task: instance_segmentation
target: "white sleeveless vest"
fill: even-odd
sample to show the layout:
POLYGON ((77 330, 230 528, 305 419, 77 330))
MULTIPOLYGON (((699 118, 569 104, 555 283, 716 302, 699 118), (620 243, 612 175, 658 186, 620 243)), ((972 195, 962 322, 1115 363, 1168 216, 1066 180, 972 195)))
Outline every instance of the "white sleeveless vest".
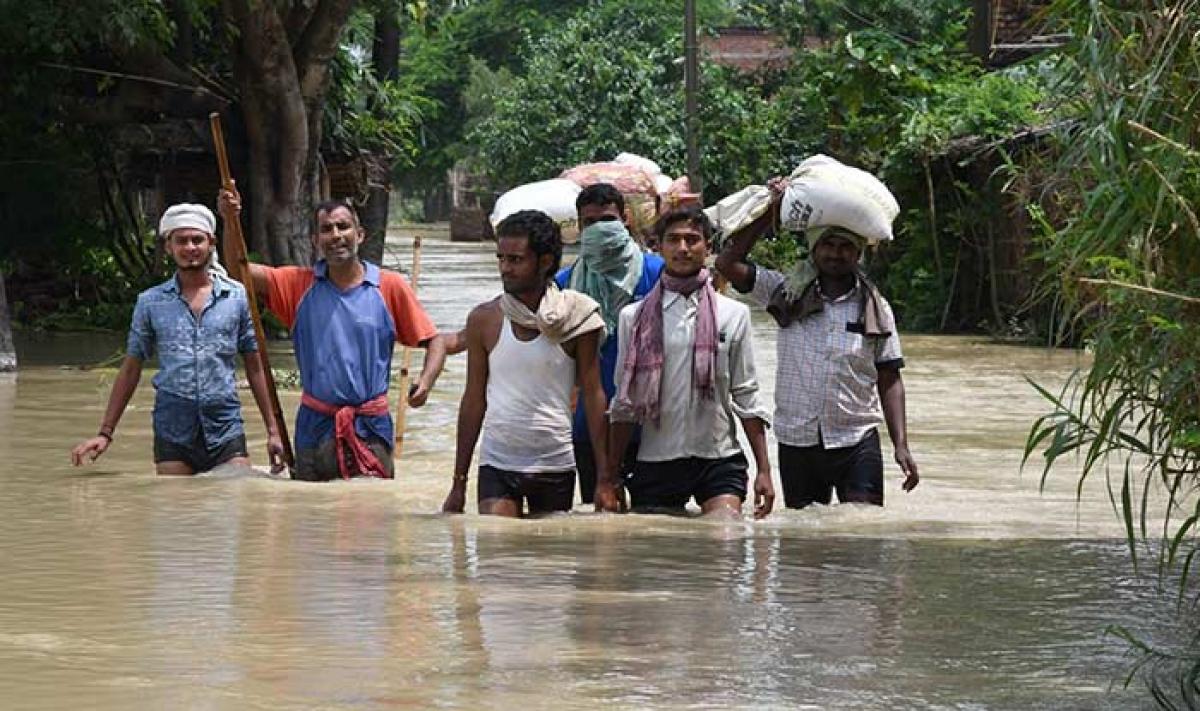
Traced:
POLYGON ((527 473, 568 471, 575 468, 572 440, 571 395, 575 384, 576 362, 541 334, 531 341, 523 342, 516 337, 509 317, 504 317, 499 338, 488 359, 487 408, 483 424, 480 464, 508 471, 527 473))

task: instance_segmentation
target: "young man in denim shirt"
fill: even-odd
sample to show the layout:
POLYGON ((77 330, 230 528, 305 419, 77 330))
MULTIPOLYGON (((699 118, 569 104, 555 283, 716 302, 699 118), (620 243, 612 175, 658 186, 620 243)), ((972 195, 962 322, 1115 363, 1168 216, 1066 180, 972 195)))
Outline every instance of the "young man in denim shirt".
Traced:
POLYGON ((153 420, 155 467, 158 475, 192 475, 225 464, 250 465, 236 388, 234 355, 241 352, 249 382, 268 432, 268 448, 273 464, 278 464, 283 446, 272 412, 244 287, 227 277, 215 260, 215 217, 204 205, 178 204, 165 211, 158 230, 177 268, 173 278, 139 294, 127 342, 127 352, 114 385, 97 435, 77 445, 71 453, 75 466, 100 457, 111 444, 115 429, 139 381, 144 361, 157 354, 160 369, 153 379, 156 392, 153 420))

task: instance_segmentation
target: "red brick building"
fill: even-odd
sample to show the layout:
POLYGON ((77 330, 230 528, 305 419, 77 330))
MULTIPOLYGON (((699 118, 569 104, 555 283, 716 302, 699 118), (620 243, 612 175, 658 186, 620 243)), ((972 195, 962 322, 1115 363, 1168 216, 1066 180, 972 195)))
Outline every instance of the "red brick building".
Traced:
POLYGON ((792 51, 777 34, 760 28, 742 27, 730 27, 715 30, 715 34, 702 36, 700 40, 700 52, 702 57, 718 64, 731 67, 746 72, 752 72, 768 68, 781 68, 792 55, 792 51))

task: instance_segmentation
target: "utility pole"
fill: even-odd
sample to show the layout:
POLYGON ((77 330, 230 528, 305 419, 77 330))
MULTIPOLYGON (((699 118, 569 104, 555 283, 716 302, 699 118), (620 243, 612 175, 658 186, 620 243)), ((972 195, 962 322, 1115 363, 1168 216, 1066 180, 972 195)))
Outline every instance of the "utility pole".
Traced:
POLYGON ((698 144, 698 118, 697 99, 699 84, 699 77, 696 9, 694 0, 685 0, 685 108, 687 163, 687 172, 692 192, 701 193, 702 187, 700 172, 700 160, 698 144))

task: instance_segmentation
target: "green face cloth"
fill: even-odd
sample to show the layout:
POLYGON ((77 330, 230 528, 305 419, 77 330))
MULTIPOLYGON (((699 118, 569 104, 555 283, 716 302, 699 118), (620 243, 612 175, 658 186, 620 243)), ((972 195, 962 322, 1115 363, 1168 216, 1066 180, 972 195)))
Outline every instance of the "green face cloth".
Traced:
POLYGON ((599 305, 608 333, 615 334, 620 310, 631 301, 635 289, 642 276, 643 256, 637 244, 619 220, 595 222, 580 232, 580 255, 572 270, 569 287, 594 299, 599 305))

